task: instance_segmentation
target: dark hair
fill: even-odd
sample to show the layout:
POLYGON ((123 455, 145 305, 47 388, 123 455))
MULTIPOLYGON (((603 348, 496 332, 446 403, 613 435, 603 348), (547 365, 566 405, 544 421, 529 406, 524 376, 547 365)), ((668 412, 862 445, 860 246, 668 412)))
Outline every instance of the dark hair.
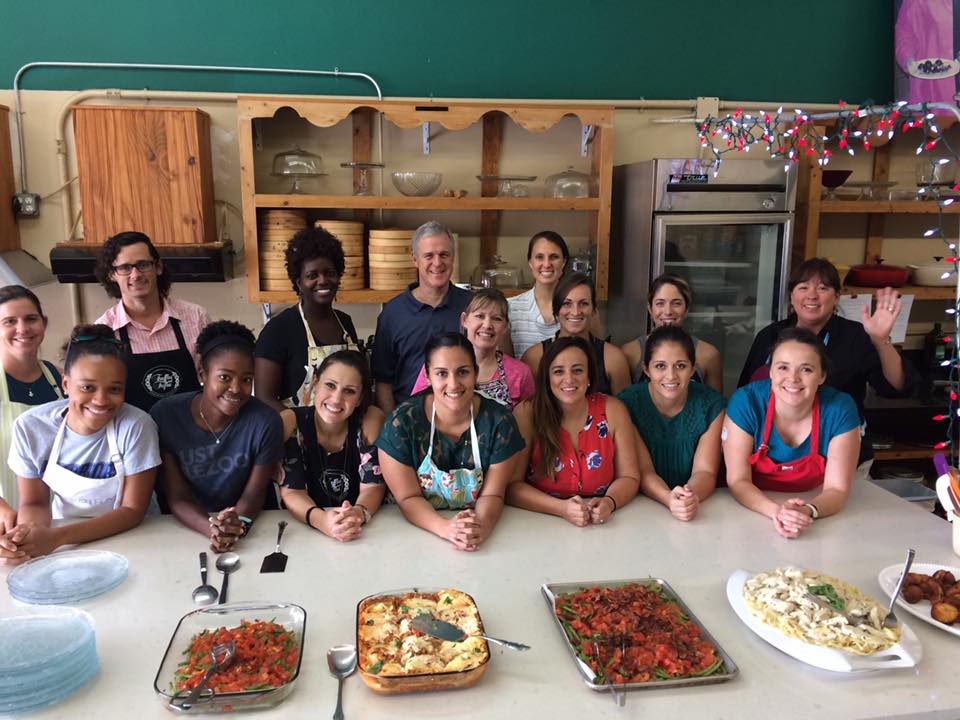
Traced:
POLYGON ((565 336, 552 341, 546 348, 540 361, 533 404, 533 417, 540 449, 539 466, 536 470, 539 475, 553 479, 555 475, 555 458, 560 454, 560 430, 562 419, 562 411, 550 385, 550 366, 559 354, 570 348, 580 349, 587 357, 588 383, 587 394, 592 393, 597 383, 598 375, 597 363, 591 344, 582 338, 574 336, 565 336))
POLYGON ((338 275, 342 277, 345 271, 345 258, 341 242, 331 233, 321 227, 310 227, 297 231, 290 240, 285 251, 285 261, 287 273, 295 292, 299 293, 299 279, 305 262, 318 258, 324 258, 330 261, 334 267, 338 275))
POLYGON ((325 357, 321 364, 314 369, 313 378, 318 379, 333 364, 343 364, 357 371, 361 379, 361 393, 359 402, 354 412, 361 420, 371 403, 371 382, 370 371, 364 356, 356 350, 343 349, 335 352, 325 357))
POLYGON ((39 315, 45 318, 42 309, 41 304, 37 296, 29 289, 20 285, 8 285, 0 288, 0 305, 19 299, 29 299, 35 306, 39 315))
POLYGON ((653 330, 646 338, 643 357, 644 365, 649 366, 656 348, 665 343, 675 343, 681 346, 691 364, 695 364, 695 347, 692 337, 682 327, 674 325, 664 325, 653 330))
POLYGON ((462 348, 468 355, 476 372, 478 372, 478 368, 474 348, 466 336, 458 332, 448 332, 432 337, 426 344, 423 352, 425 368, 429 370, 432 356, 438 350, 444 348, 462 348))
POLYGON ((586 285, 590 289, 591 300, 594 310, 596 309, 596 293, 594 285, 589 276, 583 273, 575 272, 562 276, 555 288, 552 300, 552 308, 555 319, 559 317, 559 311, 568 294, 575 288, 582 285, 586 285))
POLYGON ((565 266, 568 261, 570 256, 568 247, 563 237, 557 232, 550 230, 544 230, 533 235, 528 244, 527 260, 531 260, 533 248, 537 240, 544 239, 560 248, 564 260, 565 266))
POLYGON ((808 281, 815 276, 824 284, 838 292, 841 290, 841 282, 839 274, 835 266, 825 258, 814 257, 804 261, 793 270, 788 285, 788 292, 791 293, 797 285, 808 281))
POLYGON ((228 320, 218 320, 205 326, 197 338, 197 353, 200 357, 203 368, 207 369, 208 361, 214 356, 221 353, 230 351, 248 355, 252 358, 254 354, 255 340, 253 333, 245 326, 240 323, 228 320))
MULTIPOLYGON (((150 255, 154 262, 159 264, 161 260, 160 254, 148 236, 142 232, 132 231, 126 231, 117 234, 107 240, 97 258, 94 271, 97 279, 110 297, 117 299, 121 298, 120 286, 110 277, 113 272, 113 265, 122 248, 141 243, 146 245, 150 255)), ((161 272, 158 266, 157 271, 157 285, 161 298, 167 297, 172 283, 167 273, 161 272)))
POLYGON ((82 324, 74 327, 71 333, 69 341, 64 345, 64 374, 68 375, 74 362, 83 356, 102 356, 113 357, 121 361, 126 369, 127 351, 121 341, 117 339, 112 328, 103 324, 82 324))
POLYGON ((664 285, 672 285, 677 288, 684 300, 687 310, 692 304, 692 292, 689 283, 684 279, 675 275, 663 274, 652 280, 648 293, 648 305, 652 306, 653 301, 656 295, 664 285))
POLYGON ((787 327, 780 332, 770 351, 771 365, 773 356, 777 349, 783 344, 787 342, 796 342, 807 345, 814 349, 819 358, 822 372, 826 375, 828 373, 830 365, 830 360, 825 347, 818 336, 809 330, 803 328, 793 327, 787 327))
POLYGON ((503 314, 505 319, 509 321, 509 305, 507 300, 502 291, 496 288, 491 288, 483 287, 474 291, 470 300, 463 311, 464 314, 468 315, 476 310, 489 304, 495 305, 503 314))

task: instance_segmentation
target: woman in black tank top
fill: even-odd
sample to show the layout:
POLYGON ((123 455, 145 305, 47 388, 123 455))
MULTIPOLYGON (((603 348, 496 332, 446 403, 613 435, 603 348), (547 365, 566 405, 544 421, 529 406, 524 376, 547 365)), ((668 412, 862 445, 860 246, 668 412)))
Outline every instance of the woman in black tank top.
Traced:
MULTIPOLYGON (((597 391, 610 395, 615 395, 630 385, 630 370, 623 352, 615 346, 592 335, 589 330, 591 321, 596 312, 596 296, 594 287, 589 277, 581 273, 571 273, 560 280, 555 291, 553 301, 554 314, 561 325, 556 337, 577 336, 588 341, 594 353, 598 371, 597 391)), ((536 379, 539 373, 540 362, 546 348, 553 340, 549 339, 528 348, 521 359, 530 367, 536 379)))

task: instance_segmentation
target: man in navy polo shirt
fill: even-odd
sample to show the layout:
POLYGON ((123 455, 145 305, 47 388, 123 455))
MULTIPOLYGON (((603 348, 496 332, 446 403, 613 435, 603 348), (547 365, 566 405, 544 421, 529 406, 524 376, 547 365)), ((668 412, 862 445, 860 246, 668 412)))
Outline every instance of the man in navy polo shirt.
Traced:
POLYGON ((423 362, 423 348, 430 338, 440 333, 460 330, 460 317, 472 296, 469 292, 451 284, 450 280, 455 260, 453 239, 449 230, 438 222, 430 221, 418 228, 412 236, 412 250, 413 262, 418 271, 418 282, 412 284, 400 295, 385 304, 378 319, 372 358, 372 370, 376 385, 376 400, 379 407, 387 414, 409 397, 423 362))

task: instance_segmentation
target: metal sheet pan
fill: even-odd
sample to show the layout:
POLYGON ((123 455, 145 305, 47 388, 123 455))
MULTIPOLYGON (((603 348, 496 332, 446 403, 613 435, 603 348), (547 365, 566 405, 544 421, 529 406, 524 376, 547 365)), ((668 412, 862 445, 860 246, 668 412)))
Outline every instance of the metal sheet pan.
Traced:
POLYGON ((664 579, 648 577, 639 579, 604 581, 588 581, 546 584, 541 586, 542 593, 564 642, 581 673, 587 686, 594 691, 616 691, 630 689, 649 689, 706 685, 729 681, 738 675, 739 668, 732 658, 719 644, 668 583, 664 579), (710 676, 618 684, 598 684, 594 682, 595 672, 578 657, 556 613, 556 596, 565 594, 578 592, 589 587, 610 588, 622 587, 629 584, 658 585, 665 593, 700 630, 702 637, 713 644, 724 663, 725 671, 710 676))

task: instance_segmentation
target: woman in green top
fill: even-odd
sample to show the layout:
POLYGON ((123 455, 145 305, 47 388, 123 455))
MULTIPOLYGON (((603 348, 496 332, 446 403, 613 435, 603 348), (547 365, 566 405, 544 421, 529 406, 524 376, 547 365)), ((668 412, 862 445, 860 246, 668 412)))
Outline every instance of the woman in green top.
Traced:
POLYGON ((525 445, 513 416, 502 405, 475 392, 478 369, 472 344, 461 333, 446 333, 430 340, 424 349, 425 369, 431 388, 413 396, 395 409, 387 419, 376 442, 383 478, 408 521, 445 539, 459 550, 476 550, 490 534, 502 511, 506 487, 519 467, 525 445), (458 510, 453 517, 442 516, 438 510, 458 510))
POLYGON ((695 366, 695 348, 691 337, 681 327, 666 325, 656 329, 648 336, 644 350, 644 369, 649 381, 633 385, 620 393, 619 398, 626 406, 642 440, 640 454, 642 474, 641 490, 667 507, 676 519, 686 521, 695 518, 700 504, 715 488, 721 460, 720 438, 724 415, 724 401, 722 395, 705 384, 691 382, 695 366))

